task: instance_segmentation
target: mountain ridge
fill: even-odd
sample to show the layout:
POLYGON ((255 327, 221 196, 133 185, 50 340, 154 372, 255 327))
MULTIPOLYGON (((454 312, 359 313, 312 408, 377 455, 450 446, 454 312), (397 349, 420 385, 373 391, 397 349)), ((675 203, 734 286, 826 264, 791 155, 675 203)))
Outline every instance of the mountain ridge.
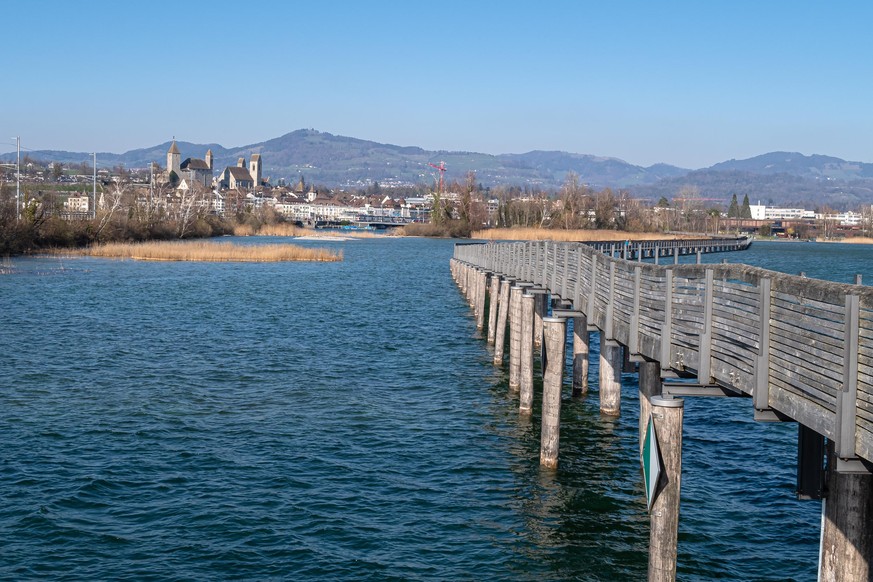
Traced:
MULTIPOLYGON (((672 197, 685 186, 696 187, 711 197, 748 194, 751 199, 772 200, 774 204, 820 202, 823 195, 832 206, 840 207, 873 201, 873 163, 849 161, 831 156, 780 151, 767 153, 740 160, 732 159, 699 169, 687 169, 663 163, 640 167, 618 158, 553 150, 534 150, 524 153, 493 154, 444 150, 426 150, 420 147, 389 144, 308 129, 299 129, 261 142, 228 148, 216 143, 200 144, 176 140, 183 157, 203 158, 207 149, 212 149, 216 172, 256 153, 261 154, 265 176, 295 180, 302 175, 309 182, 334 187, 359 187, 376 181, 388 185, 397 184, 434 183, 438 171, 429 165, 444 161, 449 169, 445 178, 462 182, 467 171, 475 171, 478 182, 486 186, 513 185, 552 189, 559 188, 569 172, 575 172, 583 182, 594 188, 610 187, 629 190, 637 197, 672 197)), ((164 165, 171 140, 157 145, 130 150, 123 153, 97 152, 99 166, 147 167, 150 161, 164 165)), ((27 153, 31 158, 68 164, 91 164, 92 153, 41 150, 27 153)), ((13 153, 0 154, 0 160, 15 161, 13 153)))

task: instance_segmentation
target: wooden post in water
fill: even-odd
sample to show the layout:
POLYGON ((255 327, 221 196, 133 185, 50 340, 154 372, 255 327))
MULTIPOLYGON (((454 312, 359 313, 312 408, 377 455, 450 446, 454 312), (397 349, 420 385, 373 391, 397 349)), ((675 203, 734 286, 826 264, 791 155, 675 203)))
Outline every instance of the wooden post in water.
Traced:
POLYGON ((663 464, 656 494, 650 513, 650 537, 648 575, 648 582, 674 582, 676 575, 679 509, 680 501, 682 437, 684 410, 684 401, 680 399, 671 399, 655 396, 651 400, 654 431, 663 464))
POLYGON ((600 410, 603 414, 619 416, 621 407, 621 382, 622 352, 621 346, 613 340, 604 339, 601 332, 599 381, 600 403, 600 410))
POLYGON ((547 312, 547 304, 549 300, 549 294, 547 290, 546 292, 536 294, 535 303, 534 341, 534 345, 535 349, 541 349, 543 344, 543 318, 547 312))
POLYGON ((655 396, 660 396, 662 389, 660 374, 660 363, 656 361, 648 360, 639 363, 639 397, 640 407, 639 430, 640 449, 642 452, 643 444, 651 410, 650 399, 655 396))
POLYGON ((573 369, 572 392, 573 397, 580 396, 588 391, 589 355, 590 336, 587 327, 587 316, 583 314, 573 317, 573 369))
POLYGON ((540 465, 550 468, 556 468, 558 464, 561 402, 561 392, 563 377, 566 336, 566 318, 558 317, 546 317, 544 321, 544 340, 547 356, 547 363, 543 373, 543 390, 540 465))
POLYGON ((521 339, 520 346, 521 356, 519 413, 531 414, 534 395, 533 374, 533 345, 535 301, 535 295, 524 293, 521 298, 521 339))
POLYGON ((521 329, 521 296, 523 292, 523 288, 519 286, 513 285, 510 290, 509 309, 510 334, 509 351, 509 389, 516 392, 520 387, 520 370, 521 360, 520 351, 521 329))
POLYGON ((503 364, 505 346, 505 336, 508 316, 510 288, 511 282, 505 279, 500 282, 499 304, 499 308, 495 334, 495 346, 493 363, 498 366, 503 364))
POLYGON ((489 294, 490 299, 489 308, 488 326, 487 331, 487 343, 493 345, 495 341, 496 328, 498 311, 499 300, 500 278, 495 274, 491 274, 491 280, 489 294))
POLYGON ((821 537, 821 547, 819 580, 826 582, 836 582, 862 580, 870 580, 873 555, 873 475, 869 474, 838 473, 834 468, 837 463, 833 440, 828 444, 828 468, 827 495, 823 502, 823 519, 821 537))
POLYGON ((485 312, 486 294, 488 273, 483 270, 478 270, 476 274, 476 306, 475 310, 476 322, 476 327, 478 331, 484 329, 485 317, 485 312))

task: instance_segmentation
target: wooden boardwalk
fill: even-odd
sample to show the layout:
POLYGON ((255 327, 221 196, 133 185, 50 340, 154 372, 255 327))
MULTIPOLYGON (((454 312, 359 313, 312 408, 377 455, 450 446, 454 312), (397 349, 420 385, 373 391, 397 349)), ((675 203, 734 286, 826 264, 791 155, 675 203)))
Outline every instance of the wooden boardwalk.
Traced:
MULTIPOLYGON (((457 280, 470 296, 484 326, 485 299, 490 290, 491 303, 500 304, 496 290, 502 282, 550 296, 553 315, 573 317, 574 323, 601 334, 601 346, 621 346, 628 361, 655 363, 659 378, 697 378, 689 384, 661 383, 645 396, 728 395, 749 397, 751 414, 761 421, 795 421, 800 424, 798 494, 819 498, 823 489, 832 499, 848 477, 855 498, 859 482, 864 494, 856 500, 869 515, 852 517, 867 522, 873 516, 870 474, 873 458, 873 288, 829 282, 788 275, 740 264, 656 264, 619 258, 656 258, 699 252, 692 242, 652 243, 596 243, 517 242, 456 245, 452 265, 457 280)), ((855 542, 866 565, 873 547, 873 524, 864 524, 865 538, 855 542)), ((710 250, 741 250, 736 239, 720 239, 709 244, 710 250)), ((850 576, 823 579, 852 579, 862 571, 853 565, 850 576)), ((652 383, 643 377, 641 363, 641 385, 652 383)), ((601 381, 601 404, 603 408, 604 385, 601 381)), ((622 363, 606 361, 607 367, 622 363)), ((837 525, 838 530, 856 526, 837 525)))

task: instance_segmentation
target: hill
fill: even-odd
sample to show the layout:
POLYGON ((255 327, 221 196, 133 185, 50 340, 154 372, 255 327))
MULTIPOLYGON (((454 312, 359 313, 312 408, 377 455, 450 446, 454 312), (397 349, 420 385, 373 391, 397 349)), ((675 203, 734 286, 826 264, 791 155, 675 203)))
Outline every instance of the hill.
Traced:
MULTIPOLYGON (((386 144, 311 130, 301 129, 264 142, 228 149, 218 144, 199 144, 177 141, 183 157, 203 157, 207 149, 212 149, 217 169, 236 164, 238 159, 258 152, 263 158, 265 175, 296 180, 301 173, 308 181, 333 186, 366 186, 375 181, 386 183, 431 183, 437 171, 428 164, 444 161, 448 168, 446 179, 463 181, 467 171, 476 171, 478 181, 486 185, 513 184, 552 188, 559 187, 571 170, 595 187, 623 187, 654 182, 661 178, 684 174, 688 171, 661 163, 646 169, 617 159, 570 153, 537 151, 521 154, 494 155, 471 152, 445 151, 430 151, 417 147, 386 144)), ((163 165, 170 141, 150 147, 132 150, 121 154, 102 152, 97 153, 98 164, 103 167, 122 164, 130 168, 143 168, 153 161, 163 165)), ((91 153, 44 150, 29 152, 31 158, 77 165, 91 162, 91 153)), ((15 155, 3 154, 2 159, 11 160, 15 155)))
MULTIPOLYGON (((769 205, 815 207, 825 203, 837 209, 848 209, 873 202, 873 164, 848 161, 824 155, 805 155, 794 152, 773 152, 742 160, 728 160, 704 169, 690 170, 664 164, 642 167, 615 158, 555 151, 533 151, 525 153, 496 155, 458 151, 430 151, 418 147, 386 144, 307 129, 301 129, 264 142, 238 147, 226 148, 218 144, 177 143, 183 157, 203 157, 207 149, 212 149, 217 171, 255 153, 262 155, 265 176, 296 181, 302 174, 308 182, 334 187, 366 187, 376 181, 385 186, 435 182, 438 172, 430 165, 444 161, 448 169, 445 178, 462 182, 468 171, 475 171, 478 182, 486 186, 513 185, 547 189, 559 189, 569 172, 575 172, 583 182, 597 189, 605 187, 628 189, 633 196, 657 200, 662 196, 671 199, 686 186, 696 187, 715 206, 735 193, 769 205)), ((164 164, 171 141, 119 154, 103 152, 96 154, 101 167, 123 166, 145 168, 151 161, 164 164)), ((69 164, 91 164, 91 154, 46 150, 27 153, 32 158, 69 164)), ((14 153, 0 155, 4 162, 14 160, 14 153)))

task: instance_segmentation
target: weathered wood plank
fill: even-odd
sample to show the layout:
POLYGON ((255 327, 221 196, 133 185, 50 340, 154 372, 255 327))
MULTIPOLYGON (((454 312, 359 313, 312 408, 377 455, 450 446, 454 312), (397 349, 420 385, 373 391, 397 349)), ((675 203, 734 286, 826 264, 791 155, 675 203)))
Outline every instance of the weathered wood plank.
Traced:
POLYGON ((790 322, 776 319, 770 319, 771 334, 775 337, 801 339, 809 344, 813 344, 821 351, 837 354, 841 354, 844 347, 842 337, 819 333, 818 332, 794 325, 790 322))
POLYGON ((829 438, 833 438, 835 413, 818 402, 807 399, 797 393, 786 390, 779 386, 772 386, 770 396, 770 406, 775 409, 829 438))
POLYGON ((778 361, 770 361, 770 380, 771 386, 777 386, 803 397, 816 402, 834 412, 836 408, 836 390, 832 385, 829 390, 824 389, 827 384, 816 382, 816 377, 806 374, 803 370, 799 372, 788 367, 779 366, 778 361))

